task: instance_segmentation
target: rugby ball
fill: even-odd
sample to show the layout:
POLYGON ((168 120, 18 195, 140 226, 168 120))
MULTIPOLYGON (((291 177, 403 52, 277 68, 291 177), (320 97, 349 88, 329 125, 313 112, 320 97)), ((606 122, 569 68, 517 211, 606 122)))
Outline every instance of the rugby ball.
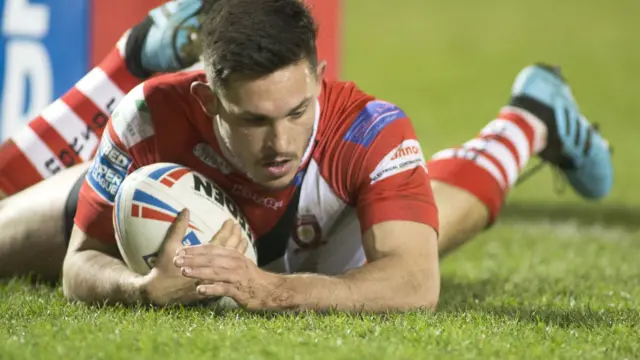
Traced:
POLYGON ((246 219, 238 207, 222 188, 200 173, 181 165, 170 163, 157 163, 139 168, 126 177, 116 194, 113 211, 113 223, 117 244, 121 254, 128 267, 139 274, 145 275, 153 268, 162 242, 171 224, 182 209, 187 208, 190 212, 190 222, 189 227, 182 241, 182 245, 189 246, 209 242, 227 219, 234 219, 241 227, 248 244, 245 255, 257 264, 257 257, 254 242, 254 236, 246 219))

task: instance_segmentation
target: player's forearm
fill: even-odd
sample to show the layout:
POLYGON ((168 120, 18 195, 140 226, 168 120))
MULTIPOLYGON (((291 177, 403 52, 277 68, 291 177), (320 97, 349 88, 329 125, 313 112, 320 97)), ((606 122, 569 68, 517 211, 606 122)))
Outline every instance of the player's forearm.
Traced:
POLYGON ((68 254, 64 264, 63 277, 63 288, 65 296, 70 299, 90 303, 118 303, 131 304, 144 301, 143 291, 140 285, 142 277, 129 270, 122 261, 104 253, 94 250, 84 250, 68 254))
POLYGON ((274 300, 277 308, 295 310, 323 310, 334 309, 340 311, 403 311, 415 309, 434 309, 437 303, 440 287, 438 265, 431 266, 400 257, 386 257, 370 263, 358 269, 353 270, 343 275, 333 277, 311 274, 281 275, 274 295, 274 300))

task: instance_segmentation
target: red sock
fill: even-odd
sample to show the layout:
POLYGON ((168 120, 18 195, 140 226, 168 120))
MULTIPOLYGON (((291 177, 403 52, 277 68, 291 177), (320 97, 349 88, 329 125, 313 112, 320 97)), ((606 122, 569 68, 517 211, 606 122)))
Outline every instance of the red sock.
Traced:
POLYGON ((529 113, 522 110, 510 107, 504 107, 501 111, 497 119, 492 121, 473 139, 458 147, 443 150, 435 154, 427 165, 431 179, 440 181, 463 189, 471 193, 486 205, 490 212, 491 222, 496 219, 509 189, 515 184, 520 173, 527 163, 531 155, 540 151, 546 129, 542 122, 529 113))
POLYGON ((121 48, 124 40, 121 40, 117 47, 112 50, 103 61, 86 75, 71 89, 61 97, 45 108, 25 126, 16 132, 0 146, 0 192, 10 196, 47 178, 64 169, 91 159, 97 148, 109 116, 123 97, 141 81, 128 72, 121 48))

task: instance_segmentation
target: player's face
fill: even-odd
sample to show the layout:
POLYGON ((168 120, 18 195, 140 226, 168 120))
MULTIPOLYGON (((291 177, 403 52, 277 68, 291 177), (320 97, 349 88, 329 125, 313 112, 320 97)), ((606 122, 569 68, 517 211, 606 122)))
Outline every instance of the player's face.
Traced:
POLYGON ((324 63, 320 64, 316 72, 310 68, 307 59, 277 71, 265 77, 248 79, 232 78, 223 98, 218 98, 219 130, 228 147, 236 158, 239 166, 256 182, 266 187, 274 189, 285 187, 292 181, 296 174, 312 135, 316 114, 316 103, 321 87, 321 81, 325 67, 324 63))

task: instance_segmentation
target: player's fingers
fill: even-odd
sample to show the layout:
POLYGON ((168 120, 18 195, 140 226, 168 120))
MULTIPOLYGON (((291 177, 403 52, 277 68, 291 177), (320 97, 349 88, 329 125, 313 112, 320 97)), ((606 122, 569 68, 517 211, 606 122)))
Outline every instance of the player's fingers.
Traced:
POLYGON ((208 244, 203 244, 185 247, 178 249, 175 254, 175 257, 188 256, 192 256, 213 255, 217 254, 224 255, 232 254, 233 249, 222 246, 218 244, 210 243, 208 244))
POLYGON ((237 261, 239 256, 236 250, 217 247, 221 250, 212 252, 214 253, 191 255, 182 255, 174 257, 173 262, 176 267, 210 267, 214 266, 227 269, 231 269, 237 261))
POLYGON ((227 219, 223 224, 219 231, 214 235, 210 242, 210 243, 222 246, 225 246, 233 232, 233 226, 235 222, 231 219, 227 219))
POLYGON ((187 230, 190 219, 189 214, 189 210, 185 208, 180 212, 176 218, 169 227, 166 234, 162 244, 161 251, 171 251, 171 248, 178 248, 187 230))
POLYGON ((242 273, 239 269, 239 265, 227 259, 215 259, 215 265, 207 266, 186 266, 181 268, 181 273, 186 277, 203 281, 216 282, 220 281, 231 282, 236 282, 241 274, 242 273))
POLYGON ((249 245, 248 240, 241 234, 239 237, 240 241, 238 245, 237 244, 236 249, 239 253, 244 255, 249 245))
POLYGON ((201 285, 197 287, 197 291, 199 295, 210 297, 222 297, 224 296, 234 298, 238 298, 240 295, 239 291, 236 286, 228 283, 222 282, 218 282, 208 285, 201 285))
POLYGON ((243 244, 242 244, 244 239, 242 235, 242 231, 240 225, 234 222, 232 234, 229 238, 228 243, 224 246, 240 251, 238 252, 244 253, 244 251, 242 251, 243 244))
POLYGON ((215 252, 215 248, 219 246, 213 244, 207 243, 209 244, 204 244, 194 245, 178 249, 175 255, 176 257, 181 256, 189 256, 202 255, 211 254, 215 252))

